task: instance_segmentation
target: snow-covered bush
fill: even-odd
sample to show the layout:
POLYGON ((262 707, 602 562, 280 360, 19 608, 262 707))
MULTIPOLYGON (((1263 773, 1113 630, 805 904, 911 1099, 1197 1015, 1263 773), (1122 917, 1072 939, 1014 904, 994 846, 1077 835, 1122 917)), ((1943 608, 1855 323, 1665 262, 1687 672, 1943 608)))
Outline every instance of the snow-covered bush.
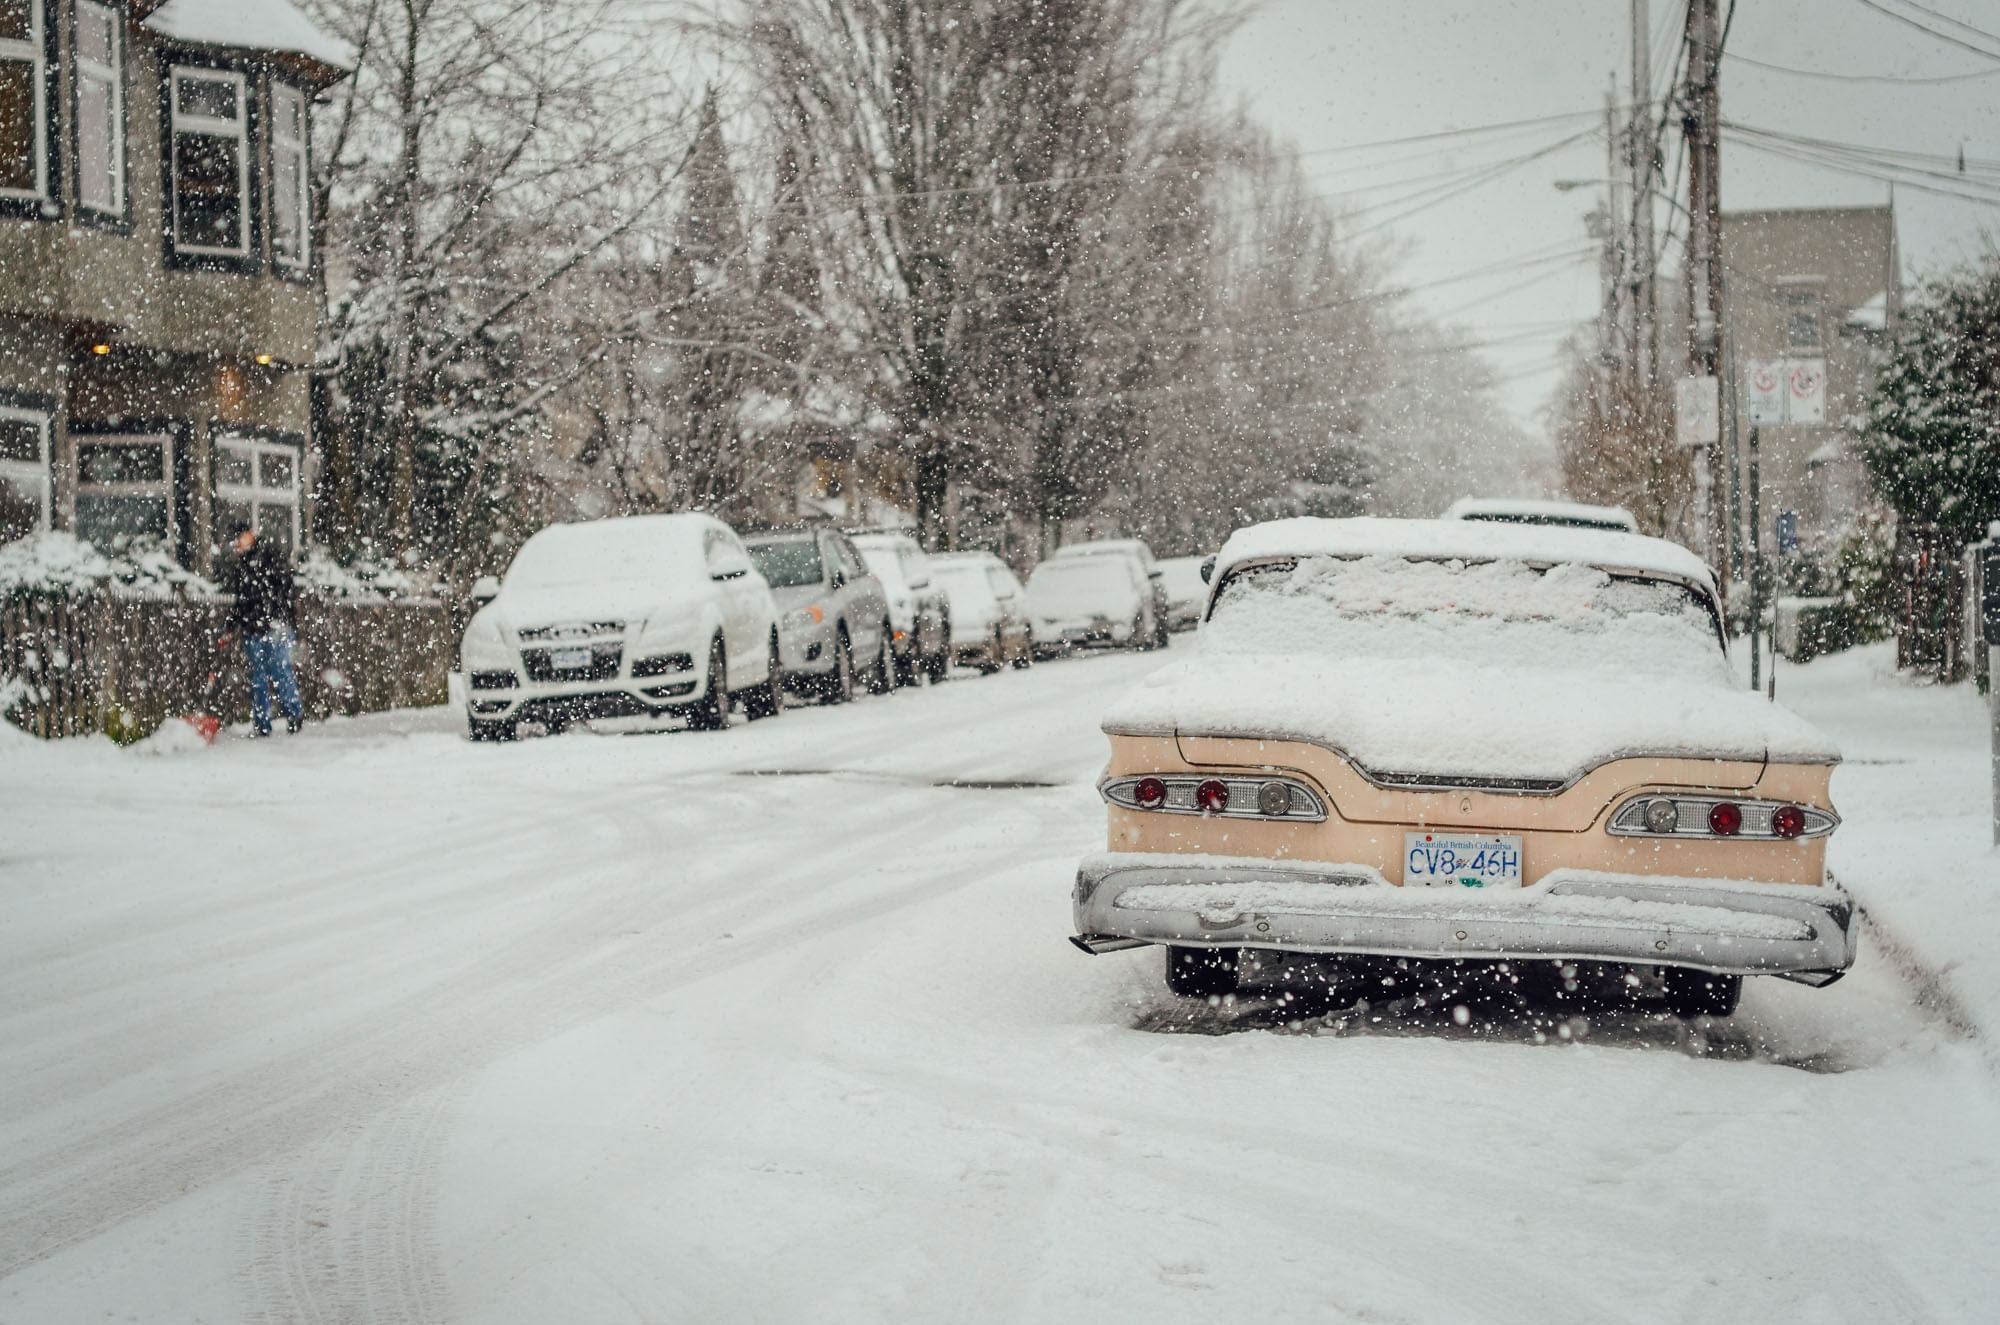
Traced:
POLYGON ((149 597, 182 596, 211 597, 219 593, 216 584, 179 566, 163 548, 143 545, 107 555, 92 544, 64 531, 48 531, 0 546, 0 598, 24 593, 76 597, 107 588, 124 596, 149 597))

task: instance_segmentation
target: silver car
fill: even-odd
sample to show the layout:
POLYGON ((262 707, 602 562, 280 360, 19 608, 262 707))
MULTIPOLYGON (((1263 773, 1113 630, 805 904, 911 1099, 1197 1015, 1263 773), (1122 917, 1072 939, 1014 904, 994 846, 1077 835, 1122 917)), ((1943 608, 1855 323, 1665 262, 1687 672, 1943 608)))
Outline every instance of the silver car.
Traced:
POLYGON ((832 528, 805 528, 752 534, 744 540, 754 564, 769 584, 778 609, 781 662, 786 686, 799 693, 816 695, 829 703, 843 703, 852 698, 858 677, 873 693, 888 693, 894 686, 893 630, 887 599, 879 579, 868 569, 848 536, 832 528))
POLYGON ((891 532, 854 533, 853 541, 869 567, 882 582, 889 601, 898 684, 914 684, 920 672, 934 683, 946 680, 951 662, 949 599, 933 578, 929 561, 919 544, 909 535, 891 532))

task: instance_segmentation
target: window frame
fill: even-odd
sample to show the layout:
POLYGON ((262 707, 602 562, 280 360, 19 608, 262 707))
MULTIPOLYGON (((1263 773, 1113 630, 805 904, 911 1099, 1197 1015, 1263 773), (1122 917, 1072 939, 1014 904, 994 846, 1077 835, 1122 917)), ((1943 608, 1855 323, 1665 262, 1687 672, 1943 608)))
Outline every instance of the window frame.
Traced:
POLYGON ((24 479, 39 486, 41 490, 41 514, 37 533, 48 533, 53 527, 55 491, 53 456, 55 411, 52 406, 12 399, 0 394, 0 420, 38 424, 41 436, 41 457, 39 462, 12 460, 0 456, 0 480, 18 482, 24 479))
MULTIPOLYGON (((261 173, 257 168, 261 127, 256 81, 249 70, 230 62, 208 59, 184 50, 163 52, 160 62, 164 75, 160 81, 162 208, 162 233, 165 258, 169 267, 254 273, 260 269, 263 228, 260 221, 261 173), (177 140, 184 122, 177 112, 179 80, 184 76, 237 85, 240 115, 235 133, 239 144, 239 178, 242 248, 237 251, 181 242, 176 172, 177 140)), ((189 132, 224 138, 232 136, 209 131, 203 124, 227 126, 233 122, 195 116, 189 132)))
POLYGON ((295 557, 304 542, 305 448, 302 440, 290 436, 232 429, 215 429, 211 435, 211 483, 212 541, 219 544, 223 531, 220 526, 220 512, 224 502, 250 505, 252 526, 261 540, 265 534, 261 509, 266 506, 285 506, 291 513, 291 543, 288 549, 295 557), (225 483, 221 474, 224 449, 244 450, 251 458, 251 480, 250 484, 225 483), (263 456, 280 453, 293 464, 290 488, 276 489, 262 485, 263 456), (290 500, 278 500, 273 493, 286 492, 290 500))
POLYGON ((1817 277, 1803 277, 1780 281, 1776 292, 1783 314, 1782 336, 1786 353, 1820 354, 1825 350, 1825 322, 1826 304, 1824 279, 1817 277), (1811 317, 1812 333, 1809 343, 1798 338, 1796 331, 1802 319, 1811 317))
POLYGON ((176 481, 177 459, 183 447, 183 439, 170 429, 141 426, 108 430, 70 428, 76 482, 70 508, 70 528, 80 536, 79 508, 84 498, 161 497, 165 499, 166 525, 162 546, 178 561, 182 555, 184 515, 176 481), (82 454, 85 447, 104 446, 157 446, 161 448, 161 478, 154 480, 91 481, 85 477, 82 454))
POLYGON ((312 98, 305 89, 275 78, 269 80, 268 189, 271 209, 270 236, 272 263, 280 273, 299 279, 309 279, 313 257, 313 197, 311 167, 311 120, 312 98), (288 177, 283 153, 296 154, 289 178, 296 182, 298 194, 299 254, 290 259, 279 250, 280 233, 277 209, 281 186, 288 177), (282 103, 286 99, 297 99, 299 135, 294 146, 280 136, 287 119, 282 103))
POLYGON ((70 99, 71 129, 70 139, 72 196, 77 219, 130 233, 132 198, 130 163, 129 91, 126 66, 128 54, 126 14, 120 0, 76 0, 72 8, 70 43, 75 66, 70 99), (85 199, 83 110, 86 83, 94 79, 108 87, 111 102, 108 119, 111 135, 109 164, 115 184, 115 197, 111 208, 101 208, 85 199), (99 10, 107 22, 112 44, 110 65, 84 61, 82 42, 87 9, 99 10))
POLYGON ((31 23, 28 40, 0 40, 0 60, 28 65, 31 71, 30 84, 35 100, 35 150, 36 186, 30 190, 0 187, 0 216, 52 221, 61 220, 59 135, 54 122, 59 93, 58 84, 59 67, 55 36, 57 26, 51 19, 52 0, 29 0, 31 23))

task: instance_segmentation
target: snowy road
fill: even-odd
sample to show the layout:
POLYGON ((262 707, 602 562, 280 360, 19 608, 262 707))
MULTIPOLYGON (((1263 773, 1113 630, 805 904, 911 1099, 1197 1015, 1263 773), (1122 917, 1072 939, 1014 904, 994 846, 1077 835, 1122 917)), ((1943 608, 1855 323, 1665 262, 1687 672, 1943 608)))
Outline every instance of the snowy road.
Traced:
POLYGON ((1755 980, 1734 1023, 1703 1036, 1634 1013, 1563 1028, 1502 1006, 1458 1026, 1447 1011, 1400 1005, 1346 1020, 1254 998, 1229 1011, 1190 1010, 1164 993, 1153 953, 1086 958, 1067 946, 1069 868, 1100 837, 1098 713, 1155 659, 1105 657, 947 685, 713 734, 575 735, 499 748, 469 746, 441 714, 397 715, 317 728, 306 738, 156 760, 98 745, 0 750, 0 1322, 147 1321, 1209 1320, 1454 1321, 1987 1320, 2000 1286, 2000 1112, 1985 1055, 1925 1013, 1872 948, 1849 980, 1823 992, 1755 980))

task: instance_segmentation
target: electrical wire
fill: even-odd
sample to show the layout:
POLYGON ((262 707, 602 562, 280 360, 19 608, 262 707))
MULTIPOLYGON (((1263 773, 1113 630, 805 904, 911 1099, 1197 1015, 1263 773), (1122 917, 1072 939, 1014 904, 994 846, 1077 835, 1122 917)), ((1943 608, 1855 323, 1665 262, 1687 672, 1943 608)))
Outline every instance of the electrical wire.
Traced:
POLYGON ((1863 6, 1895 21, 1924 33, 1936 39, 1994 60, 2000 60, 2000 53, 1946 32, 1941 32, 1909 14, 1893 9, 1877 0, 1856 0, 1863 6))
POLYGON ((1900 85, 1928 85, 1949 84, 2000 76, 2000 67, 1936 76, 1838 73, 1799 68, 1727 51, 1724 57, 1733 62, 1795 77, 1844 83, 1876 83, 1900 85))

